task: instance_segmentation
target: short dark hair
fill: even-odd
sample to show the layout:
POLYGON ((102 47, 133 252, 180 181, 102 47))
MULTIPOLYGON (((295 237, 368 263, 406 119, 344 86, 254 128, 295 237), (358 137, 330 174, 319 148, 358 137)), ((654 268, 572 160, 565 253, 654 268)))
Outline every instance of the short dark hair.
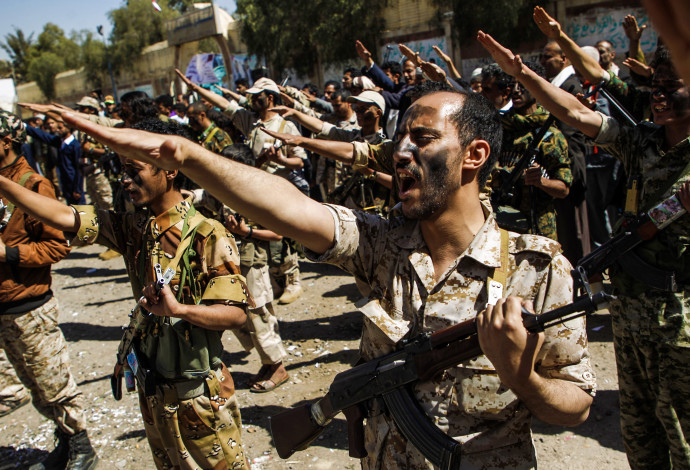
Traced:
MULTIPOLYGON (((163 121, 157 118, 150 118, 146 119, 143 119, 132 126, 133 129, 142 130, 148 132, 159 134, 175 136, 179 136, 194 142, 195 140, 188 127, 181 125, 173 120, 163 121)), ((188 178, 179 171, 173 182, 173 187, 178 190, 183 187, 188 178)))
POLYGON ((352 78, 359 77, 357 76, 362 76, 362 71, 354 67, 348 67, 343 71, 343 75, 350 74, 352 78))
POLYGON ((163 94, 159 96, 154 99, 156 104, 160 104, 168 108, 172 108, 174 104, 174 101, 172 96, 168 94, 163 94))
POLYGON ((650 65, 651 68, 656 69, 662 66, 667 66, 672 70, 677 73, 671 57, 670 51, 668 49, 665 45, 659 45, 655 51, 654 56, 650 65))
POLYGON ((392 75, 402 75, 402 68, 399 62, 393 61, 387 61, 382 64, 381 69, 385 71, 385 70, 389 70, 392 75))
POLYGON ((195 113, 198 113, 203 112, 207 114, 208 110, 207 106, 201 101, 196 101, 192 103, 187 107, 188 112, 191 111, 195 113))
POLYGON ((220 155, 235 161, 251 166, 255 166, 256 162, 256 159, 250 147, 245 144, 233 144, 225 147, 221 150, 220 155))
POLYGON ((186 113, 187 107, 184 103, 175 103, 172 108, 176 113, 177 113, 181 112, 186 113))
POLYGON ((474 140, 479 139, 487 141, 491 149, 489 158, 479 171, 478 178, 479 188, 484 187, 499 155, 501 148, 503 130, 498 110, 482 95, 478 93, 465 93, 455 92, 464 95, 464 103, 451 117, 452 122, 456 125, 461 144, 464 148, 474 140))
POLYGON ((318 88, 315 84, 309 83, 307 83, 302 86, 302 89, 307 88, 310 94, 314 95, 314 96, 318 95, 318 91, 319 92, 318 88))
POLYGON ((406 92, 405 94, 409 99, 413 101, 429 94, 437 92, 446 91, 455 91, 450 85, 445 82, 439 82, 428 80, 423 81, 423 82, 415 84, 413 88, 406 92))
POLYGON ((330 85, 333 85, 335 89, 335 90, 339 90, 341 88, 341 84, 337 81, 333 80, 330 80, 325 83, 324 88, 326 88, 330 85))
POLYGON ((330 97, 331 101, 336 99, 340 97, 342 101, 346 101, 348 97, 352 96, 350 90, 342 88, 343 89, 337 89, 332 93, 330 97))
POLYGON ((508 88, 512 81, 512 77, 502 70, 496 63, 492 63, 482 68, 482 80, 494 78, 496 86, 502 89, 508 88))
POLYGON ((523 64, 531 70, 540 77, 546 79, 546 75, 545 70, 543 66, 537 62, 531 61, 523 61, 523 64))
POLYGON ((130 122, 134 124, 149 118, 156 118, 158 115, 158 111, 153 100, 144 92, 140 91, 133 91, 124 94, 121 98, 120 105, 127 105, 131 109, 130 122))
POLYGON ((249 87, 248 80, 244 78, 240 78, 235 80, 235 87, 237 87, 241 85, 247 87, 249 87))

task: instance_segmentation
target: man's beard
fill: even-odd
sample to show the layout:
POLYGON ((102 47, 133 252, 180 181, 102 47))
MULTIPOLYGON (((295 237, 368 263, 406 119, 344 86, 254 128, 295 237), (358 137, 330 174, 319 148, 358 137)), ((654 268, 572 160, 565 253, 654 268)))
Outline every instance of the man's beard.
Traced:
POLYGON ((406 210, 405 216, 412 219, 424 220, 429 218, 446 205, 450 193, 457 189, 460 185, 460 181, 450 181, 449 176, 450 172, 445 160, 439 158, 437 162, 431 161, 427 173, 427 178, 422 185, 421 176, 418 167, 408 164, 403 167, 414 176, 420 189, 420 196, 417 205, 406 210))

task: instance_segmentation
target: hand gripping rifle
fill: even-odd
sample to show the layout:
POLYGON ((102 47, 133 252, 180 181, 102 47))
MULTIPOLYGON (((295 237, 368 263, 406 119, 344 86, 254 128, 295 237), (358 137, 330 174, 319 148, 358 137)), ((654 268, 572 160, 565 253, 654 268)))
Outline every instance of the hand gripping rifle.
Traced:
MULTIPOLYGON (((135 339, 142 337, 149 323, 152 314, 146 311, 141 305, 144 299, 143 295, 129 314, 130 320, 129 325, 124 328, 124 332, 119 345, 116 357, 116 363, 113 374, 111 377, 111 386, 113 395, 116 400, 122 399, 122 391, 121 380, 125 370, 125 366, 128 362, 132 371, 135 375, 140 385, 146 384, 145 372, 141 365, 135 356, 130 356, 134 343, 135 339)), ((168 284, 176 272, 172 269, 168 267, 163 275, 160 264, 156 264, 154 268, 156 276, 156 292, 159 293, 162 289, 164 285, 168 284)), ((129 381, 133 379, 126 377, 129 381)))
MULTIPOLYGON (((347 418, 350 456, 360 458, 366 457, 363 439, 363 421, 366 403, 373 399, 382 399, 401 433, 434 465, 443 469, 459 469, 462 445, 443 432, 424 414, 413 393, 414 382, 429 380, 442 371, 481 354, 474 318, 466 321, 433 333, 424 333, 410 340, 404 340, 399 350, 343 372, 336 376, 327 394, 315 402, 285 411, 271 418, 271 431, 279 456, 285 460, 297 451, 306 449, 341 410, 347 418)), ((575 287, 580 294, 573 303, 539 315, 532 314, 523 309, 523 322, 526 329, 534 333, 593 312, 614 297, 604 292, 593 293, 589 284, 589 278, 599 274, 640 243, 653 237, 656 233, 685 212, 674 195, 638 219, 637 224, 630 224, 630 229, 609 241, 581 260, 572 272, 575 287), (664 215, 659 216, 662 207, 664 215)))

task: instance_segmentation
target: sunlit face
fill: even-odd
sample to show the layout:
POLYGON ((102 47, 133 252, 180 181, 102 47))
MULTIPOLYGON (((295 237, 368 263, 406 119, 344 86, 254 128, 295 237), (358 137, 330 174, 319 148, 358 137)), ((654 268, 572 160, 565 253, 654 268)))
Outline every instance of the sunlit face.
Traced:
POLYGON ((551 79, 560 73, 565 67, 565 60, 562 54, 555 44, 547 44, 540 55, 539 60, 540 64, 544 67, 547 78, 551 79))
POLYGON ((682 79, 671 69, 667 66, 663 65, 656 69, 653 76, 652 83, 651 103, 653 119, 655 123, 661 125, 670 124, 690 117, 690 100, 688 88, 682 79))
POLYGON ((427 219, 445 207, 451 194, 461 187, 461 168, 464 149, 459 138, 458 130, 451 117, 463 103, 462 95, 447 93, 433 93, 417 100, 406 112, 396 138, 396 149, 394 154, 395 170, 395 177, 399 190, 399 198, 402 203, 403 214, 407 217, 415 219, 427 219))
POLYGON ((482 95, 486 98, 498 109, 502 108, 509 100, 508 90, 502 88, 496 83, 496 79, 492 77, 482 78, 480 89, 481 88, 482 95))
POLYGON ((346 89, 350 89, 352 85, 353 78, 351 73, 347 71, 343 76, 341 80, 342 86, 346 89))
POLYGON ((122 176, 120 180, 123 188, 132 201, 135 206, 148 206, 154 201, 167 191, 166 172, 156 168, 146 163, 121 157, 120 158, 122 165, 122 176))
POLYGON ((414 84, 416 75, 416 69, 413 63, 409 60, 404 63, 403 68, 403 76, 405 80, 406 84, 410 85, 414 84))
POLYGON ((596 45, 600 58, 599 62, 602 68, 608 70, 610 65, 613 61, 615 57, 615 53, 613 49, 612 44, 607 41, 599 41, 596 45))
POLYGON ((519 114, 524 114, 528 108, 535 104, 536 100, 530 92, 517 81, 513 81, 509 88, 511 101, 512 99, 513 107, 519 114))
POLYGON ((353 110, 357 116, 357 120, 360 126, 374 125, 381 114, 381 110, 376 105, 369 103, 365 103, 359 102, 352 105, 353 110))

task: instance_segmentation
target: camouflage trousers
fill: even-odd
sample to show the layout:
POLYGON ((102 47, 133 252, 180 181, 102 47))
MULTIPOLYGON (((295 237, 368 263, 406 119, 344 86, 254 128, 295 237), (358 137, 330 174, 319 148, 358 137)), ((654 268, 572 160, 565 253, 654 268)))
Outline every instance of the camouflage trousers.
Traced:
POLYGON ((619 393, 622 436, 631 469, 690 469, 690 448, 686 439, 690 434, 690 348, 673 346, 655 339, 653 335, 631 332, 630 326, 618 321, 615 317, 645 313, 656 317, 655 311, 639 312, 632 311, 645 307, 640 301, 620 296, 611 306, 611 312, 614 317, 614 342, 619 382, 619 393), (620 315, 622 307, 624 314, 620 315))
MULTIPOLYGON (((364 433, 365 447, 368 455, 360 461, 363 470, 435 470, 434 465, 425 459, 423 454, 409 441, 403 436, 391 418, 384 413, 367 418, 364 433)), ((461 459, 461 470, 499 469, 526 470, 536 469, 536 454, 531 440, 527 440, 508 445, 496 441, 496 447, 482 451, 463 453, 461 459)))
POLYGON ((282 361, 286 354, 279 331, 278 323, 272 303, 273 293, 268 266, 251 267, 242 266, 241 271, 254 300, 255 308, 249 308, 247 312, 247 320, 243 326, 232 330, 243 348, 248 352, 255 348, 261 359, 262 364, 269 365, 276 364, 282 361))
POLYGON ((160 469, 193 470, 198 468, 209 469, 248 469, 248 465, 241 442, 241 418, 232 377, 226 367, 222 366, 220 370, 209 375, 202 394, 193 398, 183 399, 178 396, 178 388, 171 384, 161 384, 156 387, 156 394, 146 398, 139 390, 139 400, 146 433, 156 467, 160 469))
POLYGON ((232 330, 243 348, 248 352, 255 348, 260 357, 262 364, 268 365, 277 364, 283 360, 286 354, 279 331, 278 321, 275 315, 272 303, 270 302, 261 307, 252 309, 248 309, 246 323, 240 328, 232 330))
POLYGON ((71 373, 67 345, 62 332, 58 326, 58 304, 54 297, 39 308, 20 314, 0 315, 0 345, 4 348, 8 358, 21 382, 30 390, 35 408, 44 416, 52 420, 65 432, 71 435, 84 430, 86 425, 83 409, 83 398, 71 373))
POLYGON ((26 398, 29 392, 27 390, 23 385, 17 375, 4 350, 5 349, 0 349, 0 402, 18 402, 26 398))
POLYGON ((113 201, 112 188, 108 180, 103 172, 99 170, 96 171, 88 173, 84 175, 86 183, 86 192, 90 197, 93 204, 104 210, 113 210, 113 201))

